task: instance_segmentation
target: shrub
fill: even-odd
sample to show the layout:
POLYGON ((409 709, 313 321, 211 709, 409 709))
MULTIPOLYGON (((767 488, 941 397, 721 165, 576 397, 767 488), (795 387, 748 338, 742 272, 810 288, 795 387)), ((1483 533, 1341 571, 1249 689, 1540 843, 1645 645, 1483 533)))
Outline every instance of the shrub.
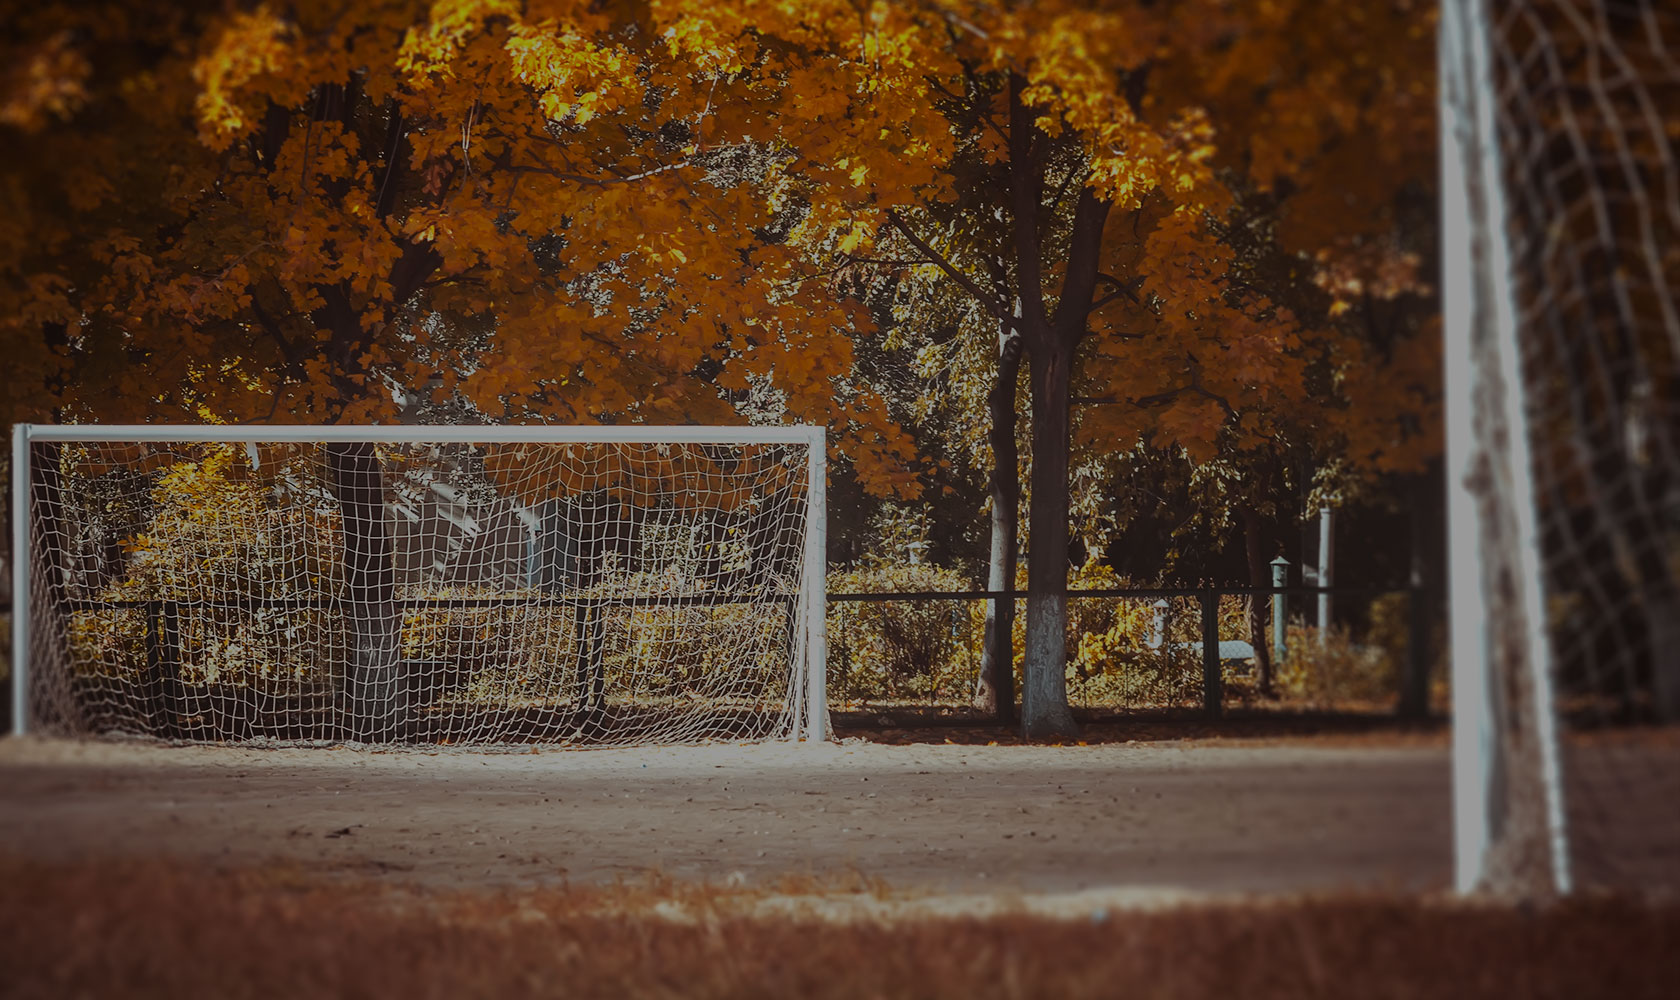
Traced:
MULTIPOLYGON (((828 664, 830 695, 840 702, 911 699, 935 702, 960 702, 969 699, 978 670, 986 602, 974 602, 979 612, 965 612, 959 603, 947 600, 831 603, 828 612, 829 655, 828 664)), ((955 570, 917 564, 871 564, 828 575, 829 592, 864 592, 945 591, 970 589, 971 582, 955 570)))
MULTIPOLYGON (((1355 643, 1352 632, 1346 626, 1334 625, 1327 630, 1307 626, 1298 620, 1287 626, 1285 657, 1275 672, 1277 692, 1284 697, 1326 708, 1393 700, 1398 689, 1398 666, 1404 655, 1404 646, 1384 648, 1394 637, 1389 630, 1372 629, 1368 636, 1370 643, 1355 643)), ((1406 635, 1402 628, 1397 634, 1402 644, 1406 635)))

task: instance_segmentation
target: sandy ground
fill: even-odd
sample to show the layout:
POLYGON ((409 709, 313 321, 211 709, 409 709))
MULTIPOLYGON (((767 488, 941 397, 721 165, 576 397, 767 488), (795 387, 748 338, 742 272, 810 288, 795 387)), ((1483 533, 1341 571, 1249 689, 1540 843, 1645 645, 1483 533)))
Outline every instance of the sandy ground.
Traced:
POLYGON ((236 865, 292 862, 311 872, 350 874, 441 887, 610 882, 656 874, 687 880, 765 885, 784 875, 881 880, 896 890, 965 894, 1135 892, 1159 898, 1335 888, 1444 888, 1451 874, 1447 755, 1438 747, 1208 746, 1172 743, 1050 747, 846 744, 810 746, 762 745, 491 754, 242 749, 59 742, 31 738, 0 740, 0 851, 27 859, 67 860, 164 856, 236 865))
MULTIPOLYGON (((263 749, 0 738, 0 853, 20 861, 167 858, 232 866, 290 864, 304 871, 442 888, 608 883, 662 877, 768 888, 785 876, 811 876, 831 886, 879 882, 901 894, 1122 899, 1141 905, 1236 894, 1352 889, 1432 890, 1447 887, 1451 871, 1448 751, 1440 743, 1184 741, 1080 746, 886 745, 854 739, 835 745, 764 744, 491 754, 337 749, 263 749)), ((1613 745, 1578 748, 1569 756, 1578 790, 1570 795, 1582 882, 1680 892, 1680 772, 1670 746, 1613 745)))

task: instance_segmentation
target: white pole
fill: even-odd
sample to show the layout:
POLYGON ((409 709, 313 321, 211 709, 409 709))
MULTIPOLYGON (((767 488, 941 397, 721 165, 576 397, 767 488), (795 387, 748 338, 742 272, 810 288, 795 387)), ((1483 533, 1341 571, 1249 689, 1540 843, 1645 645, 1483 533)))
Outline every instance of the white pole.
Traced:
POLYGON ((807 580, 806 705, 806 737, 813 742, 826 741, 829 736, 829 723, 826 702, 826 668, 827 654, 826 609, 826 435, 822 426, 809 429, 808 461, 809 481, 808 521, 806 534, 805 575, 807 580))
POLYGON ((13 706, 12 735, 21 736, 27 733, 28 703, 30 579, 29 529, 30 523, 29 494, 29 424, 14 424, 12 440, 12 532, 11 541, 12 577, 12 639, 11 662, 13 706))
POLYGON ((1443 0, 1439 37, 1444 365, 1449 537, 1450 641, 1452 666, 1455 883, 1460 892, 1472 892, 1482 881, 1491 844, 1497 726, 1489 665, 1496 638, 1489 627, 1520 626, 1529 660, 1554 885, 1567 894, 1570 880, 1539 559, 1538 519, 1531 473, 1508 249, 1504 236, 1505 219, 1486 6, 1482 0, 1443 0), (1484 593, 1482 496, 1473 485, 1484 477, 1502 481, 1490 488, 1509 491, 1514 570, 1505 582, 1519 589, 1522 621, 1490 623, 1484 593), (1504 391, 1498 416, 1506 431, 1503 454, 1490 454, 1477 435, 1477 408, 1492 401, 1478 394, 1477 343, 1490 343, 1504 391), (1481 246, 1486 260, 1477 261, 1472 243, 1481 246))
MULTIPOLYGON (((1317 586, 1329 588, 1333 582, 1333 509, 1327 506, 1321 509, 1318 569, 1316 574, 1317 586)), ((1327 591, 1318 595, 1318 644, 1322 647, 1326 645, 1331 624, 1331 596, 1327 591)))
POLYGON ((1455 886, 1460 893, 1473 891, 1481 879, 1489 835, 1487 789, 1493 752, 1487 670, 1486 611, 1481 590, 1477 499, 1465 484, 1474 467, 1476 448, 1473 422, 1474 362, 1471 341, 1473 285, 1467 161, 1473 141, 1458 113, 1465 110, 1469 81, 1464 80, 1468 21, 1473 21, 1467 0, 1444 0, 1441 13, 1439 49, 1441 160, 1441 227, 1444 403, 1449 552, 1448 574, 1452 721, 1455 886))

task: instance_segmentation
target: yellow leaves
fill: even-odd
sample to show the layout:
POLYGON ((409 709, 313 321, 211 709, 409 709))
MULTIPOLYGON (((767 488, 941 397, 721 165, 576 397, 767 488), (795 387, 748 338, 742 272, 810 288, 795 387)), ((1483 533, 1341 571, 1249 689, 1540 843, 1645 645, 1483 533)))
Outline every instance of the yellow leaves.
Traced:
POLYGON ((454 62, 469 37, 475 34, 492 18, 517 18, 521 15, 520 5, 512 0, 437 0, 431 7, 426 25, 410 29, 404 38, 396 58, 396 69, 406 76, 408 84, 418 90, 425 90, 435 77, 452 80, 457 76, 454 62))
POLYGON ((613 112, 640 94, 642 85, 635 72, 638 65, 630 53, 618 46, 592 37, 576 29, 549 21, 533 25, 515 22, 503 47, 510 75, 537 95, 537 104, 547 119, 582 126, 601 114, 613 112))
POLYGON ((1345 239, 1333 246, 1320 250, 1316 256, 1318 269, 1314 275, 1314 283, 1332 296, 1331 315, 1338 316, 1350 309, 1355 301, 1367 295, 1378 300, 1389 301, 1405 294, 1427 293, 1428 285, 1420 278, 1421 258, 1417 253, 1403 250, 1390 241, 1365 240, 1357 242, 1345 239))
POLYGON ((201 88, 195 106, 201 141, 213 149, 223 149, 253 124, 257 111, 256 93, 266 77, 279 73, 292 58, 288 43, 292 30, 288 24, 270 11, 267 5, 260 5, 250 12, 235 14, 227 28, 221 32, 211 50, 194 65, 193 76, 201 88))
POLYGON ((863 220, 854 219, 839 242, 838 248, 841 253, 853 253, 869 245, 873 239, 872 229, 863 220))
POLYGON ((0 75, 0 124, 30 132, 38 131, 53 119, 67 119, 85 103, 87 95, 85 84, 92 70, 87 60, 74 46, 72 33, 64 31, 53 34, 31 47, 3 53, 9 68, 0 75))

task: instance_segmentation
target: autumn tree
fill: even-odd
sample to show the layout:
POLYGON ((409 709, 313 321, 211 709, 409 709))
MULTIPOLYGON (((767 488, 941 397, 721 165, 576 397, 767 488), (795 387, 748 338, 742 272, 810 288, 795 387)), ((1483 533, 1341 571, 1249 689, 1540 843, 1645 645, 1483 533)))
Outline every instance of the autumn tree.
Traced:
POLYGON ((1128 2, 1003 7, 949 0, 903 5, 469 0, 306 2, 281 7, 190 7, 156 15, 137 3, 6 11, 48 83, 9 84, 4 127, 28 131, 38 155, 7 167, 6 324, 36 347, 4 362, 39 393, 21 412, 55 402, 83 418, 187 412, 204 419, 382 419, 422 386, 466 400, 492 419, 728 421, 755 387, 771 386, 783 414, 838 424, 860 475, 877 491, 911 488, 906 441, 866 382, 851 377, 852 340, 868 323, 825 278, 838 262, 906 244, 1022 343, 1032 421, 1024 728, 1036 737, 1071 733, 1064 683, 1072 387, 1116 402, 1083 422, 1091 441, 1171 443, 1200 461, 1226 440, 1241 448, 1275 434, 1281 404, 1299 397, 1300 322, 1265 289, 1232 281, 1234 253, 1213 224, 1232 202, 1223 170, 1290 191, 1283 223, 1299 246, 1333 254, 1380 219, 1393 171, 1332 212, 1369 122, 1405 141, 1414 116, 1394 114, 1394 94, 1428 105, 1385 35, 1416 12, 1400 0, 1326 14, 1320 5, 1204 0, 1187 7, 1128 2), (1375 58, 1354 66, 1335 48, 1352 28, 1375 58))
MULTIPOLYGON (((737 66, 669 44, 637 5, 375 2, 238 9, 215 4, 156 12, 144 4, 6 9, 28 71, 7 83, 5 127, 28 135, 36 155, 7 162, 3 276, 11 378, 15 418, 363 421, 395 418, 401 398, 426 389, 462 397, 491 419, 729 422, 753 378, 772 383, 787 415, 862 429, 843 444, 871 489, 900 488, 904 441, 866 385, 835 392, 850 360, 849 314, 833 296, 800 294, 811 248, 832 232, 832 219, 792 195, 779 151, 724 114, 737 66)), ((329 462, 347 526, 346 550, 368 556, 347 583, 362 665, 371 669, 390 659, 395 617, 377 463, 363 450, 339 448, 329 462)))
MULTIPOLYGON (((1326 449, 1344 446, 1396 467, 1432 439, 1416 416, 1429 410, 1428 391, 1396 411, 1379 405, 1417 387, 1411 378, 1356 403, 1361 418, 1339 432, 1320 419, 1349 398, 1334 391, 1309 392, 1306 369, 1320 361, 1350 385, 1381 380, 1368 362, 1389 357, 1392 344, 1361 349, 1336 317, 1350 308, 1372 315, 1371 302, 1392 297, 1410 251, 1394 243, 1396 201, 1429 172, 1429 13, 1406 3, 1360 5, 1330 13, 1315 5, 1209 3, 1168 24, 1142 5, 1041 6, 1025 12, 941 6, 965 79, 937 90, 948 106, 966 96, 1005 173, 995 185, 1013 231, 1002 249, 1012 278, 1049 264, 1052 329, 1083 306, 1071 341, 1028 337, 1034 365, 1034 496, 1066 496, 1061 401, 1072 381, 1045 374, 1076 367, 1084 398, 1104 405, 1081 420, 1080 436, 1125 449, 1135 442, 1182 449, 1195 462, 1209 462, 1222 452, 1264 457, 1280 437, 1314 436, 1326 449), (1281 231, 1289 275, 1257 274, 1237 225, 1281 231), (1317 277, 1337 286, 1333 314, 1320 303, 1298 316, 1290 291, 1317 277), (1057 161, 1051 150, 1076 153, 1074 166, 1049 185, 1034 170, 1057 161), (1272 201, 1258 220, 1238 211, 1235 192, 1256 192, 1272 201), (1068 281, 1097 258, 1104 298, 1068 281), (1100 195, 1118 175, 1130 212, 1122 215, 1100 195), (1032 191, 1081 194, 1051 205, 1021 195, 1032 191), (1070 219, 1061 243, 1051 233, 1062 216, 1070 219)), ((959 240, 918 239, 902 211, 886 220, 926 254, 944 253, 947 276, 1006 322, 1011 311, 959 240)), ((1067 512, 1034 503, 1030 560, 1053 552, 1029 588, 1063 585, 1067 512)), ((1427 330, 1412 330, 1395 363, 1426 374, 1431 353, 1427 330)), ((1028 655, 1029 689, 1053 646, 1059 633, 1040 627, 1028 655)), ((1035 309, 1023 300, 1021 325, 1032 325, 1035 309)), ((1416 289, 1415 261, 1400 291, 1416 289)), ((1250 550, 1258 512, 1248 508, 1250 550)))
MULTIPOLYGON (((898 50, 920 47, 922 74, 908 85, 927 111, 895 113, 893 120, 914 123, 931 113, 957 139, 954 155, 968 154, 993 169, 1001 219, 989 257, 1001 263, 997 282, 968 272, 960 255, 932 243, 905 206, 950 200, 964 177, 949 164, 908 190, 898 170, 867 191, 876 216, 869 237, 905 241, 1022 339, 1029 372, 1033 485, 1029 527, 1027 635, 1023 724, 1030 736, 1057 736, 1073 732, 1064 686, 1071 386, 1081 343, 1091 338, 1135 368, 1141 358, 1119 346, 1164 326, 1173 332, 1161 342, 1204 341, 1212 354, 1233 344, 1257 360, 1276 355, 1282 338, 1261 318, 1270 307, 1262 301, 1245 301, 1217 283, 1216 250, 1202 220, 1225 199, 1206 162, 1213 152, 1206 118, 1195 106, 1146 107, 1145 71, 1165 24, 1123 30, 1113 11, 1093 12, 1071 7, 999 12, 952 5, 875 16, 875 38, 893 37, 898 50)), ((1193 359, 1181 383, 1153 393, 1154 421, 1176 436, 1209 443, 1231 408, 1217 403, 1253 388, 1254 370, 1204 372, 1193 359)), ((872 165, 849 158, 856 182, 868 183, 872 165)), ((853 119, 874 108, 873 94, 850 104, 853 119)))

